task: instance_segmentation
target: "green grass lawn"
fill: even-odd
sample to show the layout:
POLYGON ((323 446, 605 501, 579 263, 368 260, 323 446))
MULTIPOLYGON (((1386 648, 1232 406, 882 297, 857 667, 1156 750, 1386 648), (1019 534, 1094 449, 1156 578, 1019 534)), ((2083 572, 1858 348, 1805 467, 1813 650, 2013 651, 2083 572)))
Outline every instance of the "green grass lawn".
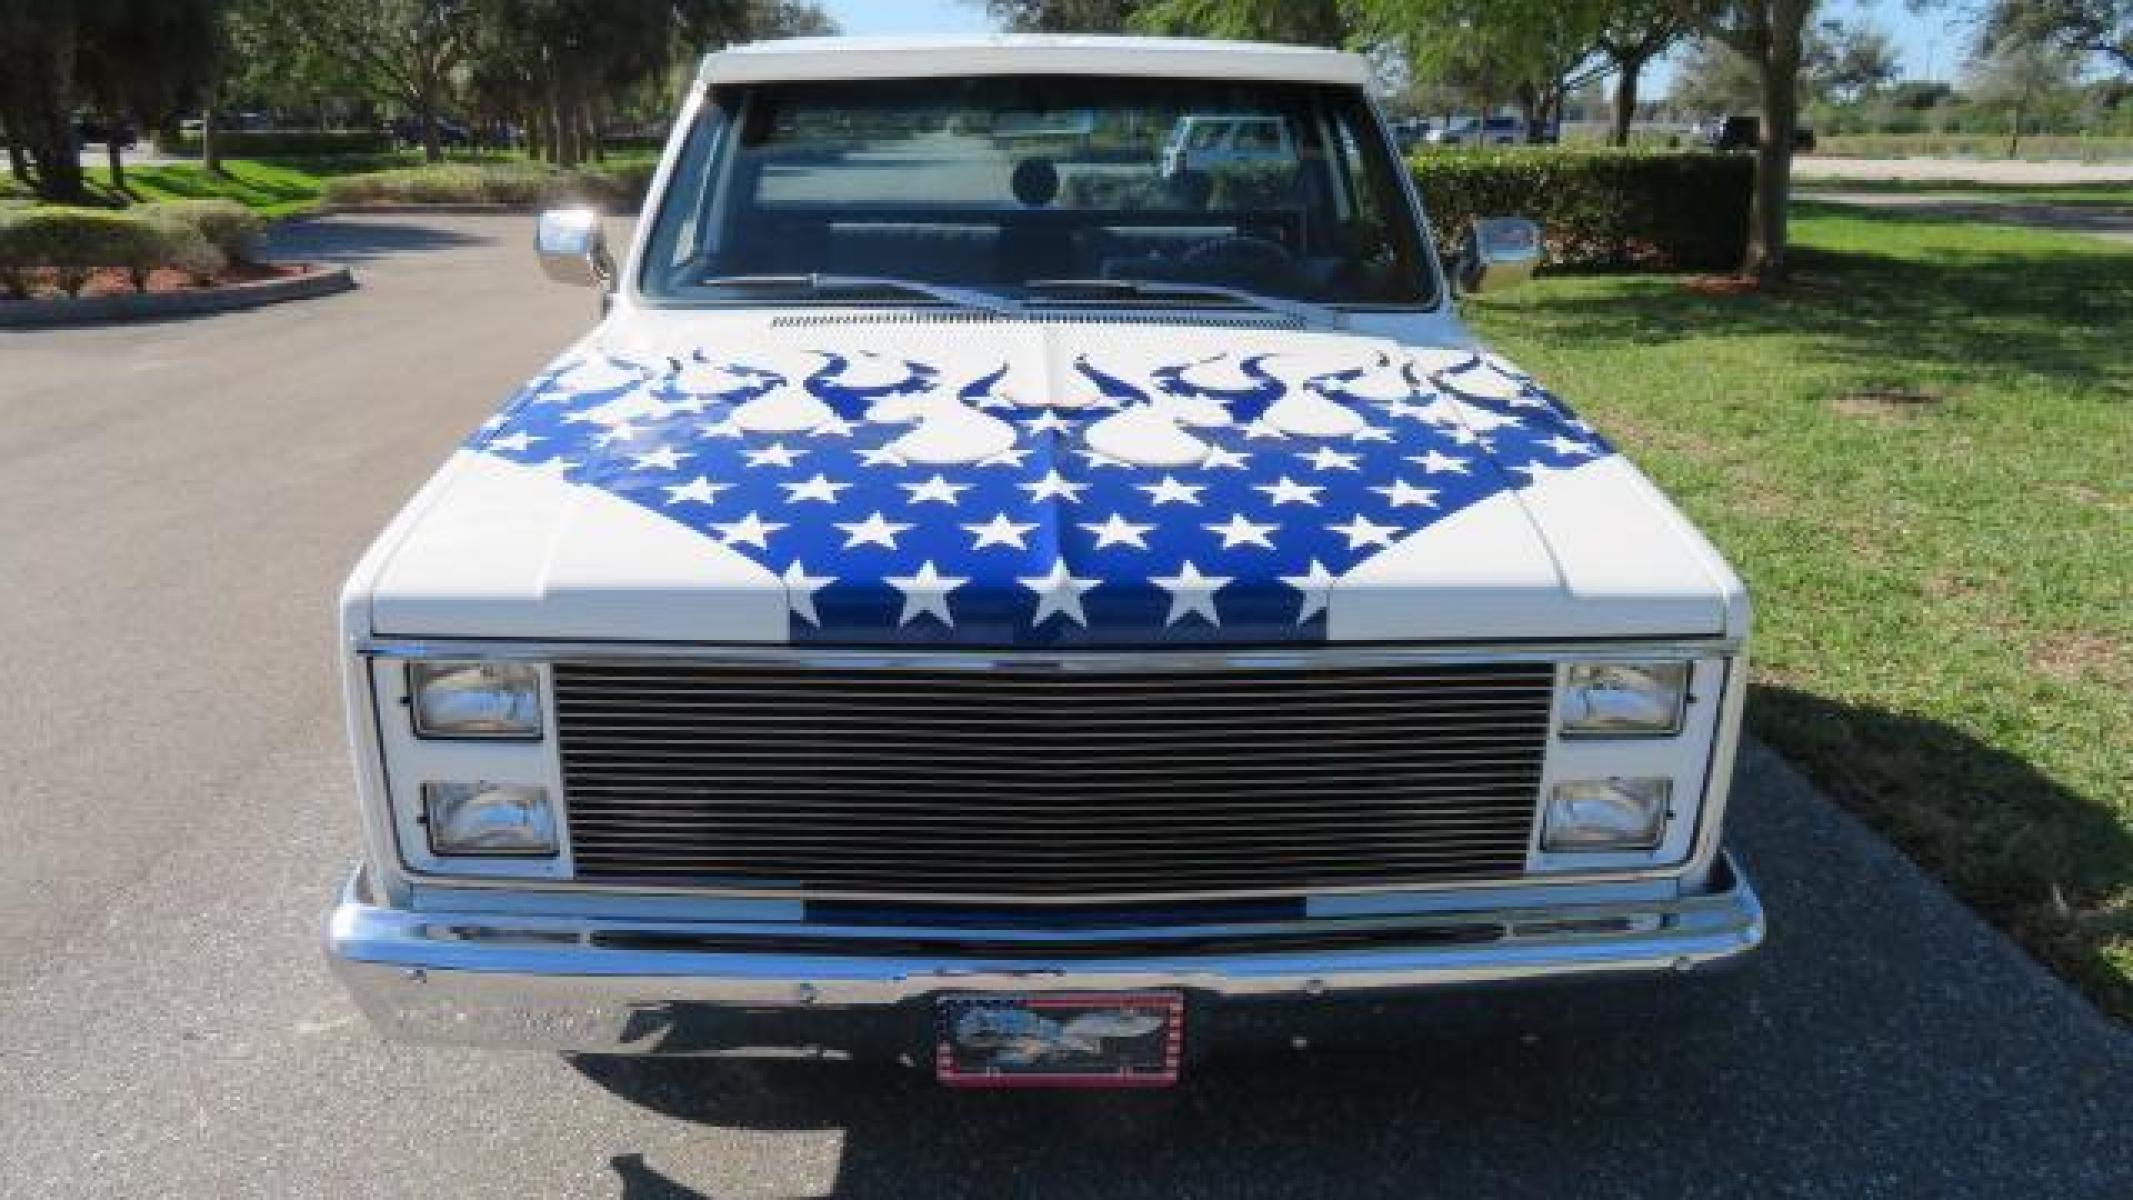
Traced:
POLYGON ((1749 582, 1758 608, 1749 726, 2113 1013, 2133 1019, 2133 251, 2091 238, 1801 205, 1799 283, 1777 294, 1712 296, 1667 276, 1556 278, 1469 308, 1480 330, 1563 392, 1661 482, 1727 552, 1749 582))
MULTIPOLYGON (((278 217, 311 210, 321 204, 328 179, 419 167, 423 159, 417 150, 377 154, 309 158, 227 159, 219 176, 192 162, 134 166, 124 170, 127 196, 121 197, 113 187, 108 167, 90 165, 84 172, 92 198, 105 204, 166 202, 171 200, 217 198, 233 200, 267 216, 278 217)), ((454 154, 452 163, 496 166, 506 174, 531 170, 523 156, 495 154, 454 154)), ((35 200, 27 188, 0 174, 0 208, 29 205, 35 200)), ((633 151, 612 153, 601 169, 645 168, 654 156, 633 151)))

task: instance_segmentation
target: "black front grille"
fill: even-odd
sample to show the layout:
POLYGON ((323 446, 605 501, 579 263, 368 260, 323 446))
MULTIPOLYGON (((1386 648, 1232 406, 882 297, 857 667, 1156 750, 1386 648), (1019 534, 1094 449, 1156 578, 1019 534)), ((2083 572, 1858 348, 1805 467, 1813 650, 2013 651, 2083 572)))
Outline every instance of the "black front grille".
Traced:
POLYGON ((1547 737, 1553 670, 1549 664, 1147 673, 1009 667, 972 671, 562 663, 554 669, 557 713, 577 877, 585 880, 788 890, 797 894, 1064 899, 1275 892, 1519 875, 1524 866, 1547 737))

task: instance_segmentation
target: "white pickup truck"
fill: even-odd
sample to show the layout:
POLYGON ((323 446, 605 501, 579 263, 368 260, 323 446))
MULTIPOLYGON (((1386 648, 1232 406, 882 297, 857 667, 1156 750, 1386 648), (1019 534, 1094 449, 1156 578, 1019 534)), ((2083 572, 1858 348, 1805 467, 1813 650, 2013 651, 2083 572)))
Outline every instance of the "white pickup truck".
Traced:
POLYGON ((1441 258, 1352 54, 1166 39, 991 38, 774 42, 712 54, 685 103, 631 247, 618 265, 588 211, 543 214, 535 237, 550 274, 600 286, 605 316, 476 431, 386 529, 347 582, 340 617, 366 855, 328 919, 329 956, 376 1026, 394 1037, 636 1055, 884 1044, 957 1086, 1165 1084, 1209 1045, 1214 1014, 1277 1000, 1305 1008, 1503 982, 1695 973, 1743 955, 1763 937, 1761 907, 1720 840, 1744 685, 1748 605, 1735 573, 1649 481, 1537 380, 1480 346, 1456 316, 1452 291, 1515 283, 1538 259, 1539 232, 1521 220, 1479 221, 1470 243, 1441 258), (1164 142, 1197 113, 1279 122, 1285 159, 1165 165, 1164 142))

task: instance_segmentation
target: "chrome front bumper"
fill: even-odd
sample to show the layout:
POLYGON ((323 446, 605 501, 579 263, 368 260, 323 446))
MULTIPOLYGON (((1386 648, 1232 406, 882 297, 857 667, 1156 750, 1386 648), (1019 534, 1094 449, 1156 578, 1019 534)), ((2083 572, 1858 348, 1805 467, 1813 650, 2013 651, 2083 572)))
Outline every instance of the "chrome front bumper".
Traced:
POLYGON ((1567 978, 1616 978, 1692 972, 1732 961, 1760 944, 1766 926, 1757 896, 1729 857, 1721 857, 1707 893, 1668 900, 1147 929, 1013 931, 778 923, 697 923, 407 911, 372 904, 358 871, 328 919, 326 942, 331 964, 379 1031, 392 1039, 614 1054, 693 1054, 729 1052, 734 1043, 674 1036, 684 1014, 711 1011, 772 1018, 771 1029, 799 1028, 786 1018, 911 1009, 937 994, 978 991, 1182 989, 1196 1006, 1223 999, 1376 995, 1567 978))

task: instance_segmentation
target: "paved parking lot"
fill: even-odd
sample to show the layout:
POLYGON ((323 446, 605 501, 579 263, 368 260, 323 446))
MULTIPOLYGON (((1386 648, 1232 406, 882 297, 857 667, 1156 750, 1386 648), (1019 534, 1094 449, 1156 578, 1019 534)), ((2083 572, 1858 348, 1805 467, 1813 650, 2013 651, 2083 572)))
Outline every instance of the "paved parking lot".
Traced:
POLYGON ((591 297, 543 284, 529 258, 524 217, 378 217, 321 222, 283 232, 284 250, 353 262, 366 286, 345 296, 204 320, 0 337, 0 638, 10 661, 0 706, 0 1193, 9 1196, 929 1196, 934 1195, 2133 1196, 2133 1034, 2108 1024, 1766 753, 1751 751, 1741 774, 1735 842, 1765 895, 1775 932, 1752 967, 1694 996, 1582 992, 1479 1000, 1451 1016, 1500 1009, 1488 1035, 1442 1037, 1436 1015, 1384 1008, 1358 1017, 1392 1049, 1290 1048, 1217 1064, 1165 1095, 954 1095, 898 1069, 833 1065, 591 1062, 380 1045, 326 977, 315 927, 356 841, 333 675, 331 600, 342 573, 375 528, 465 431, 592 314, 591 297))

